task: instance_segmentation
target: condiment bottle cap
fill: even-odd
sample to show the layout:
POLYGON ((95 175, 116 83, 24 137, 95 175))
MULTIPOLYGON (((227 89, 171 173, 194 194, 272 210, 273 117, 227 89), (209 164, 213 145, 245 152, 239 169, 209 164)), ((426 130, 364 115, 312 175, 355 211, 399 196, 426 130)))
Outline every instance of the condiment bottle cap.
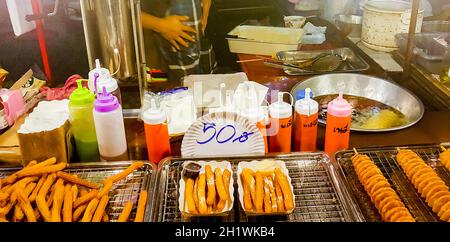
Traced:
POLYGON ((332 115, 338 117, 347 117, 351 115, 352 111, 352 106, 348 101, 343 98, 343 93, 341 92, 338 97, 329 103, 328 106, 327 112, 332 115))
POLYGON ((166 120, 167 119, 165 114, 164 111, 157 107, 155 99, 153 98, 151 101, 150 107, 148 110, 144 111, 142 116, 143 120, 146 124, 155 125, 160 124, 165 122, 166 120))
POLYGON ((288 118, 292 116, 292 112, 293 98, 289 93, 282 92, 278 92, 278 101, 271 104, 269 108, 269 113, 272 118, 276 118, 281 119, 288 118), (283 101, 284 94, 288 94, 291 98, 291 104, 289 104, 283 101))
POLYGON ((319 112, 319 105, 315 100, 311 99, 311 92, 312 92, 310 88, 307 88, 305 91, 305 95, 303 99, 298 100, 295 105, 295 109, 298 114, 309 116, 315 114, 319 112))
POLYGON ((83 105, 93 103, 95 99, 95 95, 91 92, 87 88, 83 87, 82 82, 88 80, 84 80, 80 79, 76 81, 78 87, 72 93, 69 98, 69 104, 72 105, 83 105))
POLYGON ((95 111, 103 113, 110 112, 117 110, 120 106, 120 105, 117 98, 111 94, 107 92, 106 87, 103 87, 103 92, 98 94, 97 95, 96 101, 94 103, 94 107, 95 111))

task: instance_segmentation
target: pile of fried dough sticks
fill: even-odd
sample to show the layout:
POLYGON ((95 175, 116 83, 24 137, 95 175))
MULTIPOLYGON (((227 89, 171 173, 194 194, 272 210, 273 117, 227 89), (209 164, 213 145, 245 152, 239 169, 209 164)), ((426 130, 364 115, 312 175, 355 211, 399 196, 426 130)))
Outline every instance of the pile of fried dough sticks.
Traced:
MULTIPOLYGON (((5 178, 0 180, 0 222, 78 222, 109 222, 109 218, 106 210, 110 199, 109 194, 114 184, 130 175, 136 170, 144 166, 144 162, 135 162, 126 169, 121 172, 102 181, 102 184, 93 183, 62 171, 67 167, 67 163, 57 163, 55 158, 51 158, 40 163, 33 161, 29 162, 27 166, 13 174, 5 178)), ((147 191, 141 191, 134 220, 136 222, 143 222, 145 210, 147 202, 147 191)), ((129 201, 125 204, 117 222, 128 222, 133 206, 133 201, 129 201)))

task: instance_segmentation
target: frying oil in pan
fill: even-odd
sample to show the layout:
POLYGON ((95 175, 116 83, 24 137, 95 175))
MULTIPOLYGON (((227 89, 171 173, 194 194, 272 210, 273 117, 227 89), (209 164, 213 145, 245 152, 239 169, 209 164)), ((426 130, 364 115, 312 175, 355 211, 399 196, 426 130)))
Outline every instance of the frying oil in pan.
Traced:
MULTIPOLYGON (((398 127, 408 124, 409 122, 405 115, 396 109, 390 106, 377 101, 362 97, 348 95, 344 95, 344 98, 353 105, 354 110, 352 114, 352 128, 355 129, 376 130, 381 129, 386 129, 398 127)), ((339 95, 324 95, 314 98, 319 103, 320 111, 319 119, 322 121, 326 121, 327 113, 327 104, 339 95)))

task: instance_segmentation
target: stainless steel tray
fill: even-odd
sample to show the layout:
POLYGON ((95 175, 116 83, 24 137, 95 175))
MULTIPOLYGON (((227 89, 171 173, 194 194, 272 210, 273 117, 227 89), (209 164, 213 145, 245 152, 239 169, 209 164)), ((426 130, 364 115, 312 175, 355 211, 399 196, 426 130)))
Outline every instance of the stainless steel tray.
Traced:
MULTIPOLYGON (((125 179, 115 184, 110 192, 110 200, 106 210, 109 216, 110 221, 113 222, 117 220, 124 207, 125 203, 131 200, 134 201, 134 207, 130 215, 130 219, 135 217, 135 212, 141 191, 146 190, 148 191, 148 200, 145 214, 144 221, 152 221, 151 209, 153 205, 154 184, 156 176, 156 171, 157 167, 152 163, 145 163, 144 167, 135 171, 125 179)), ((64 171, 72 174, 76 174, 81 178, 93 182, 101 183, 101 181, 122 171, 132 164, 131 160, 124 162, 77 163, 70 164, 64 171)), ((20 170, 21 168, 14 167, 16 168, 0 168, 0 178, 3 178, 14 172, 20 170)))
MULTIPOLYGON (((285 63, 291 62, 295 60, 304 60, 313 58, 318 55, 324 53, 338 54, 344 58, 345 62, 342 63, 341 67, 331 73, 341 73, 358 72, 362 72, 366 71, 371 67, 362 58, 357 55, 349 48, 339 48, 337 49, 328 50, 308 51, 282 51, 277 53, 277 58, 285 63)), ((284 68, 285 73, 289 75, 309 75, 324 74, 327 72, 306 72, 296 71, 292 68, 284 68)))
POLYGON ((160 164, 157 186, 158 191, 155 197, 154 210, 154 220, 158 222, 212 222, 216 221, 233 222, 262 222, 285 221, 314 222, 341 222, 364 221, 363 217, 358 207, 352 198, 344 185, 343 178, 339 172, 339 168, 330 162, 330 158, 322 153, 296 153, 288 155, 281 155, 249 157, 215 158, 184 159, 178 158, 167 159, 160 164), (235 198, 238 197, 237 180, 236 172, 238 163, 242 161, 262 160, 263 159, 275 159, 285 161, 292 181, 296 198, 296 208, 292 215, 286 216, 268 216, 252 217, 246 216, 240 205, 239 200, 235 199, 234 208, 227 217, 189 218, 182 217, 178 207, 178 185, 182 170, 182 164, 186 161, 205 160, 203 161, 218 160, 226 160, 232 163, 235 185, 235 198))
MULTIPOLYGON (((336 94, 343 92, 344 94, 374 100, 394 108, 404 114, 409 121, 406 125, 384 129, 373 129, 351 128, 352 131, 365 132, 387 132, 400 130, 408 128, 419 122, 424 117, 425 108, 421 100, 415 94, 400 86, 390 81, 377 77, 366 75, 350 73, 342 74, 329 74, 312 77, 295 85, 291 90, 291 94, 295 97, 298 90, 304 90, 310 88, 316 97, 327 95, 336 94)), ((325 121, 320 117, 319 122, 325 125, 325 121)))
MULTIPOLYGON (((421 145, 419 146, 393 147, 386 147, 358 149, 358 153, 368 155, 381 170, 392 186, 416 220, 422 222, 435 222, 440 221, 438 217, 421 197, 405 175, 395 158, 397 152, 397 148, 406 149, 410 149, 414 151, 437 172, 442 179, 450 186, 450 172, 439 162, 439 155, 441 151, 440 145, 421 145)), ((343 171, 348 187, 351 192, 353 197, 357 202, 366 220, 372 222, 378 222, 382 221, 381 217, 363 187, 359 181, 352 164, 351 158, 354 154, 354 151, 343 151, 337 153, 335 156, 343 171)))

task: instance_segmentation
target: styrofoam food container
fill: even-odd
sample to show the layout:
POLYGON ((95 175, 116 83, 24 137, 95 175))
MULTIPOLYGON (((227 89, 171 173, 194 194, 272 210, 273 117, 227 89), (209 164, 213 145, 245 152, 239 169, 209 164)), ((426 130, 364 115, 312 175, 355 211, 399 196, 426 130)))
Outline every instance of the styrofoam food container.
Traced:
POLYGON ((280 51, 297 50, 301 47, 301 43, 304 33, 304 29, 299 29, 276 27, 255 26, 241 25, 232 30, 229 34, 228 41, 230 52, 235 53, 263 55, 272 56, 280 51))
MULTIPOLYGON (((182 176, 179 182, 179 197, 178 201, 179 207, 180 212, 186 217, 204 217, 221 216, 225 216, 232 210, 234 202, 234 184, 233 171, 230 162, 226 161, 220 161, 222 162, 214 161, 199 161, 195 162, 201 166, 200 174, 205 173, 205 166, 210 165, 213 171, 217 168, 221 169, 222 173, 228 169, 232 175, 230 177, 229 192, 231 200, 231 205, 228 201, 225 207, 220 213, 206 214, 208 215, 202 214, 193 214, 189 213, 187 208, 187 204, 184 197, 185 193, 185 182, 182 176)), ((185 161, 188 162, 190 161, 185 161)))
POLYGON ((289 176, 289 172, 284 162, 279 160, 269 160, 255 161, 257 160, 249 162, 241 162, 239 163, 237 172, 239 200, 242 208, 247 215, 252 216, 269 216, 284 215, 288 215, 292 213, 295 209, 295 196, 294 189, 292 183, 291 177, 289 176), (289 211, 273 213, 259 213, 252 211, 246 211, 244 204, 244 193, 242 181, 241 177, 242 171, 247 168, 255 172, 260 171, 268 171, 273 170, 276 168, 280 168, 283 173, 287 178, 291 188, 293 200, 294 208, 289 211))

